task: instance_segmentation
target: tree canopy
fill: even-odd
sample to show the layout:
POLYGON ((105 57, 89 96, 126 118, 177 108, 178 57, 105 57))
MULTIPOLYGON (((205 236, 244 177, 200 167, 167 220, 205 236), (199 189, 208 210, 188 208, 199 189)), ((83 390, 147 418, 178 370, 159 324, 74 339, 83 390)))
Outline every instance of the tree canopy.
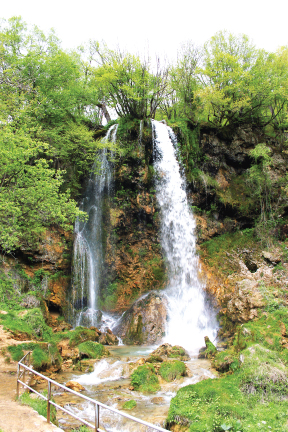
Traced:
POLYGON ((287 127, 288 63, 288 48, 284 47, 275 53, 269 53, 256 49, 245 35, 236 36, 225 32, 216 33, 201 49, 190 42, 182 47, 175 65, 163 66, 159 58, 154 62, 118 49, 113 50, 95 41, 90 41, 88 45, 73 51, 65 51, 53 31, 46 35, 38 27, 28 28, 20 17, 13 17, 0 26, 0 227, 0 248, 6 253, 18 248, 24 243, 36 242, 44 228, 52 224, 59 224, 65 228, 70 227, 78 216, 84 217, 75 201, 79 196, 84 179, 91 170, 99 144, 95 138, 97 129, 101 125, 103 114, 109 121, 111 113, 116 112, 119 117, 131 117, 138 120, 157 117, 181 124, 187 138, 185 150, 187 161, 194 153, 195 131, 200 124, 205 122, 219 129, 232 129, 241 125, 271 126, 280 136, 287 127))

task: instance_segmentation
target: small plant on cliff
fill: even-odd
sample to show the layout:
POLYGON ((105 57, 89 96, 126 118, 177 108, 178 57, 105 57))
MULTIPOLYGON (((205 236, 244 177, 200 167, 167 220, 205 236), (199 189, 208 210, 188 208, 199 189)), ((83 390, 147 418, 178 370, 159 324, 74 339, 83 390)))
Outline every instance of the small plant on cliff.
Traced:
POLYGON ((159 372, 162 378, 169 382, 179 378, 186 375, 186 368, 184 363, 176 360, 177 361, 167 362, 163 362, 160 367, 159 372))
POLYGON ((144 392, 150 392, 154 393, 158 391, 160 388, 159 382, 153 366, 149 364, 145 364, 145 365, 140 366, 132 373, 131 378, 131 385, 135 388, 133 389, 138 390, 144 392))

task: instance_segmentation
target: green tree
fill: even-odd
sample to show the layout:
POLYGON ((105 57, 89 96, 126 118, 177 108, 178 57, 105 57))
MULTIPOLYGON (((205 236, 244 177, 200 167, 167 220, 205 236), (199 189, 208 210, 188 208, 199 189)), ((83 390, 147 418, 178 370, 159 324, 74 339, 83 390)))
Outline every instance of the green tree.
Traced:
POLYGON ((239 125, 248 124, 256 124, 260 126, 264 126, 275 121, 285 107, 287 96, 287 74, 281 68, 278 60, 275 55, 269 54, 262 50, 256 50, 246 35, 236 36, 223 32, 219 32, 206 43, 204 49, 204 66, 198 71, 203 86, 198 92, 198 96, 202 99, 208 120, 210 122, 218 127, 232 128, 239 125))
POLYGON ((158 58, 155 71, 151 72, 150 60, 141 60, 136 56, 118 50, 116 51, 110 50, 105 44, 102 48, 97 42, 93 42, 95 58, 98 65, 94 70, 94 82, 96 87, 101 89, 103 98, 110 107, 116 110, 117 114, 121 117, 128 115, 138 119, 151 118, 155 117, 156 111, 164 97, 167 87, 168 69, 161 70, 158 58))

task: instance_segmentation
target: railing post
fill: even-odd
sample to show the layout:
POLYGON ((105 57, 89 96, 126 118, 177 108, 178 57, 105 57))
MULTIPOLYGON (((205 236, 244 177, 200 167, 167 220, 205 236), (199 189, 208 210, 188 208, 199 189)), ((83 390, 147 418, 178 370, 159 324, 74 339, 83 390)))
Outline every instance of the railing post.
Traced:
POLYGON ((98 404, 96 402, 95 405, 95 432, 98 432, 100 419, 99 418, 99 408, 100 408, 98 404))
POLYGON ((19 384, 20 386, 19 380, 20 370, 20 366, 18 362, 17 371, 17 381, 16 396, 18 400, 19 396, 19 384))
POLYGON ((48 383, 48 387, 47 404, 47 422, 50 423, 50 406, 51 390, 51 384, 49 380, 48 383))

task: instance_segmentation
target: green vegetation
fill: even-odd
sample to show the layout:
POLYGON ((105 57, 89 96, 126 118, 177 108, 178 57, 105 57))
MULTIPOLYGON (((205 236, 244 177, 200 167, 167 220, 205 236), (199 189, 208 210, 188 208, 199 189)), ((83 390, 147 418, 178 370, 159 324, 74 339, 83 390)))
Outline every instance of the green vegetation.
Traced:
POLYGON ((177 361, 167 362, 163 362, 160 367, 159 372, 162 378, 169 382, 179 378, 186 375, 186 368, 184 363, 176 360, 177 361))
POLYGON ((218 432, 227 430, 244 432, 248 431, 271 430, 278 432, 288 430, 286 422, 288 404, 284 397, 287 392, 288 381, 287 370, 276 353, 258 344, 241 351, 241 367, 236 369, 233 375, 229 374, 219 379, 208 379, 194 385, 187 386, 179 390, 176 397, 172 399, 167 421, 168 426, 174 423, 186 426, 188 431, 207 432, 218 432))
POLYGON ((127 401, 123 404, 122 409, 130 410, 136 407, 137 403, 135 400, 131 400, 127 401))
POLYGON ((50 340, 53 333, 51 328, 46 324, 41 310, 37 308, 26 311, 26 310, 18 312, 11 311, 7 314, 0 314, 0 319, 5 329, 7 329, 11 331, 17 335, 22 333, 26 334, 28 338, 35 338, 41 340, 50 340))
POLYGON ((157 392, 160 388, 157 375, 156 374, 153 365, 149 364, 144 365, 140 366, 132 373, 131 378, 131 384, 135 390, 140 390, 138 391, 153 393, 157 392))
POLYGON ((79 353, 84 357, 95 359, 101 358, 107 351, 102 344, 93 342, 91 341, 87 341, 78 345, 79 353))
MULTIPOLYGON (((41 415, 46 418, 47 418, 47 401, 38 396, 36 397, 32 397, 36 395, 34 394, 25 392, 20 396, 20 400, 22 404, 27 405, 31 407, 41 415)), ((51 422, 56 423, 56 408, 52 405, 50 405, 50 416, 51 422)), ((48 392, 45 390, 42 392, 43 396, 47 397, 48 392)), ((53 399, 52 397, 52 401, 54 401, 53 399)))
POLYGON ((80 326, 79 326, 74 329, 74 331, 69 333, 69 345, 72 347, 79 346, 77 345, 82 344, 87 341, 95 341, 97 337, 97 334, 93 330, 80 326))
POLYGON ((37 370, 45 370, 52 365, 60 367, 62 360, 56 345, 53 343, 36 343, 32 342, 30 343, 25 343, 17 345, 9 346, 8 350, 11 354, 13 360, 18 361, 24 357, 25 352, 32 351, 30 359, 32 366, 37 370))

